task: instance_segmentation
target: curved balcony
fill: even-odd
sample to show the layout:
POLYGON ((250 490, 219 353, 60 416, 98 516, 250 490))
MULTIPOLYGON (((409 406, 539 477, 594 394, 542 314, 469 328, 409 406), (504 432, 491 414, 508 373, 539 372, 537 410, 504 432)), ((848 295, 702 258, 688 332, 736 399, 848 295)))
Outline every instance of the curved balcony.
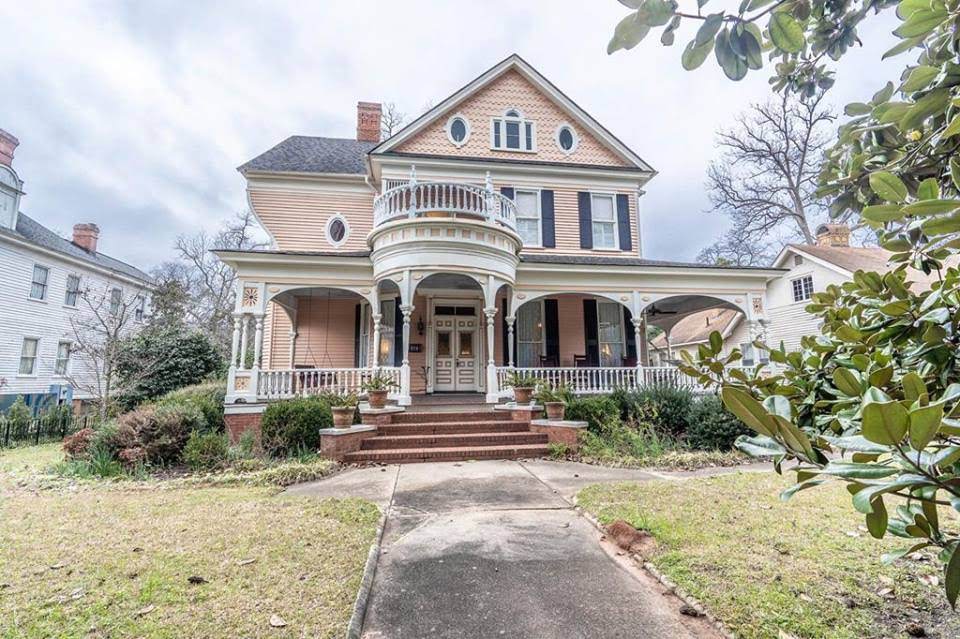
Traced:
POLYGON ((374 228, 395 220, 416 218, 459 217, 476 220, 481 220, 508 228, 512 231, 516 231, 516 206, 513 201, 496 192, 489 186, 485 188, 463 183, 449 182, 412 182, 387 190, 375 199, 373 208, 374 228))

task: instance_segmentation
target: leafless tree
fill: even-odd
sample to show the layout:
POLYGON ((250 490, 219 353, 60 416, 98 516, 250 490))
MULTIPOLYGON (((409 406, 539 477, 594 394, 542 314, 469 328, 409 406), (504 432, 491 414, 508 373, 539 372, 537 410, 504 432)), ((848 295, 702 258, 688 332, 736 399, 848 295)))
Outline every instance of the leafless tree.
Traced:
POLYGON ((723 266, 768 266, 773 258, 771 243, 762 238, 749 238, 735 230, 724 234, 720 240, 702 250, 697 257, 697 261, 704 264, 723 266))
POLYGON ((406 114, 400 111, 395 102, 389 102, 384 105, 381 116, 381 138, 386 139, 393 136, 403 126, 406 119, 406 114))
POLYGON ((78 312, 70 315, 71 337, 70 355, 75 364, 68 369, 66 377, 73 386, 94 398, 101 420, 109 416, 112 402, 144 377, 153 372, 166 355, 158 352, 151 361, 142 361, 136 376, 119 376, 118 365, 122 356, 122 342, 136 330, 138 323, 145 319, 147 291, 142 288, 124 290, 107 286, 80 290, 78 312))
POLYGON ((713 210, 730 218, 737 242, 769 242, 776 239, 813 242, 816 221, 826 218, 826 208, 816 195, 819 168, 822 155, 830 139, 835 115, 822 104, 822 94, 805 101, 784 92, 783 96, 762 104, 755 104, 737 118, 738 126, 718 133, 717 142, 722 155, 709 165, 707 187, 713 210))
POLYGON ((172 314, 181 308, 187 324, 203 332, 224 352, 228 351, 232 332, 232 316, 234 305, 236 273, 210 251, 214 249, 252 250, 265 247, 267 243, 258 239, 258 224, 250 211, 239 213, 223 224, 215 235, 202 231, 192 236, 179 236, 175 246, 178 259, 161 265, 154 272, 159 292, 170 292, 159 299, 158 309, 172 314))

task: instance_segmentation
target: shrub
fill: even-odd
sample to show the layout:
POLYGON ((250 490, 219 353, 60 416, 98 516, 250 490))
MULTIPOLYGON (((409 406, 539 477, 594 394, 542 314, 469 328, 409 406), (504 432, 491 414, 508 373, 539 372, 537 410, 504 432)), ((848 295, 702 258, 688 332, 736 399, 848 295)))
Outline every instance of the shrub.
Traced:
POLYGON ((704 450, 720 450, 724 451, 732 449, 737 438, 742 435, 748 435, 753 432, 741 421, 724 407, 722 401, 716 395, 707 395, 694 402, 690 410, 686 440, 690 448, 704 450))
POLYGON ((276 402, 268 406, 262 415, 261 426, 261 444, 265 452, 273 456, 287 456, 304 447, 315 450, 319 447, 319 429, 332 427, 332 413, 328 404, 319 397, 307 397, 276 402))
POLYGON ((224 428, 224 411, 225 383, 221 381, 212 381, 193 385, 173 391, 159 398, 154 404, 159 407, 190 405, 200 410, 206 420, 204 431, 223 432, 224 428))
POLYGON ((9 425, 9 431, 13 439, 20 439, 26 437, 30 429, 32 418, 32 414, 30 409, 25 402, 23 396, 17 396, 14 402, 6 411, 5 418, 9 425))
POLYGON ((122 450, 138 446, 138 437, 133 428, 127 424, 122 425, 115 421, 110 421, 99 426, 95 431, 91 444, 91 448, 106 452, 116 458, 122 450))
POLYGON ((614 426, 620 422, 620 414, 618 404, 609 396, 598 396, 574 399, 567 405, 565 419, 575 421, 587 421, 590 432, 599 433, 605 429, 614 426))
POLYGON ((226 435, 218 433, 202 433, 198 431, 193 431, 188 439, 183 452, 183 458, 186 464, 193 470, 209 470, 219 468, 225 465, 229 454, 229 445, 226 435))
POLYGON ((645 419, 649 417, 651 407, 655 414, 655 424, 661 431, 673 437, 681 437, 685 435, 689 425, 690 410, 694 401, 694 396, 690 391, 678 388, 649 386, 630 392, 619 391, 613 395, 617 400, 620 408, 621 418, 625 421, 645 419))
MULTIPOLYGON (((206 431, 206 422, 200 409, 189 404, 154 407, 150 406, 137 409, 124 414, 118 420, 117 435, 124 445, 122 449, 135 448, 142 448, 149 464, 169 464, 179 461, 190 433, 195 430, 206 431)), ((118 445, 111 446, 116 451, 118 445)))
POLYGON ((85 459, 89 456, 91 445, 96 433, 92 428, 85 428, 69 436, 64 439, 62 447, 65 454, 68 459, 85 459))
POLYGON ((596 459, 600 461, 641 465, 656 460, 666 452, 678 449, 680 445, 677 440, 661 432, 649 422, 639 421, 632 421, 624 423, 617 420, 609 423, 601 432, 587 432, 582 434, 580 452, 583 457, 596 459))

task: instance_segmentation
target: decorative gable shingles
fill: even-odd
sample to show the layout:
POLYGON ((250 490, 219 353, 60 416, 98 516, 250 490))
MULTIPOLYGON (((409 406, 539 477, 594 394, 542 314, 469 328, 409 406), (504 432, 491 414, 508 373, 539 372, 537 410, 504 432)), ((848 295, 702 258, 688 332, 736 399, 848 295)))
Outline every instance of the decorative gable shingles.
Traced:
POLYGON ((549 99, 516 70, 509 70, 462 103, 446 112, 424 130, 395 149, 399 152, 434 155, 543 161, 605 166, 628 167, 632 166, 592 136, 569 115, 549 99), (537 153, 491 150, 490 118, 501 116, 509 108, 518 108, 526 118, 536 123, 537 153), (449 140, 446 130, 447 120, 456 113, 462 114, 470 121, 471 133, 467 144, 458 149, 449 140), (563 123, 570 123, 579 137, 579 145, 573 154, 568 155, 560 150, 555 141, 556 130, 563 123))

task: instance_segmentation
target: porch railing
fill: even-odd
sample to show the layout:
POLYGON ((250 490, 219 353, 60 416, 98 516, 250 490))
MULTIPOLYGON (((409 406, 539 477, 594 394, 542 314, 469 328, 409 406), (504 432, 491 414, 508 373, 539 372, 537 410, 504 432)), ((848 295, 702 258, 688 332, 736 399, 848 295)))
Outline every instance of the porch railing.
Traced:
POLYGON ((396 219, 421 217, 426 214, 438 212, 451 215, 462 214, 483 218, 491 223, 498 223, 512 230, 516 229, 516 206, 513 201, 493 190, 468 184, 452 182, 412 182, 385 191, 375 199, 373 208, 374 228, 396 219))
POLYGON ((329 392, 341 394, 354 393, 360 394, 364 383, 379 372, 393 380, 400 387, 400 367, 384 367, 378 368, 363 368, 295 369, 271 370, 260 371, 258 378, 258 398, 265 400, 283 399, 325 392, 329 392))
POLYGON ((685 375, 674 366, 657 367, 571 367, 525 368, 497 367, 497 380, 501 396, 508 396, 512 393, 506 385, 509 376, 514 373, 535 378, 540 382, 555 386, 561 384, 566 385, 574 394, 600 394, 609 393, 619 388, 632 389, 643 386, 684 388, 693 392, 706 392, 704 388, 694 379, 685 375))

